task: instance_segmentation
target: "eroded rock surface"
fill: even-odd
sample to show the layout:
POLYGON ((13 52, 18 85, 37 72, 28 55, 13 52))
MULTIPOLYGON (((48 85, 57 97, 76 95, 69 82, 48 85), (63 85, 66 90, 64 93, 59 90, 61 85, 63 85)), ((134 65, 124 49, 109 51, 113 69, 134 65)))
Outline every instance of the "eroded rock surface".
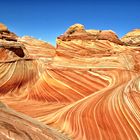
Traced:
POLYGON ((50 59, 55 56, 55 47, 48 43, 34 38, 33 37, 25 36, 21 38, 18 38, 18 41, 25 45, 25 46, 29 53, 32 57, 37 59, 38 58, 46 58, 46 59, 50 58, 50 59))
POLYGON ((0 103, 0 139, 3 140, 12 140, 10 139, 19 140, 55 140, 68 140, 67 138, 58 132, 54 129, 45 125, 40 122, 39 122, 32 118, 17 112, 11 109, 1 102, 0 103))
POLYGON ((127 45, 140 46, 140 29, 137 29, 133 30, 129 32, 123 37, 122 38, 121 40, 127 44, 127 45))
MULTIPOLYGON (((23 49, 25 56, 22 58, 17 55, 15 60, 15 54, 12 53, 9 57, 1 55, 0 59, 3 59, 0 63, 0 100, 12 108, 19 112, 21 112, 34 118, 55 129, 74 140, 92 140, 96 139, 113 140, 136 140, 140 139, 140 92, 140 49, 138 45, 126 44, 126 41, 119 39, 116 34, 112 31, 86 30, 83 25, 77 24, 72 26, 62 35, 57 38, 57 46, 55 49, 49 44, 30 37, 19 38, 18 36, 17 43, 22 44, 21 48, 23 49)), ((6 47, 2 47, 1 54, 3 54, 2 51, 9 56, 10 50, 6 47)), ((54 139, 55 133, 51 133, 52 139, 54 139)), ((1 38, 0 43, 7 40, 1 38)), ((41 131, 39 139, 43 133, 41 131)), ((15 45, 14 49, 18 48, 18 44, 17 47, 15 45)))
POLYGON ((9 31, 7 27, 4 24, 0 23, 0 54, 1 58, 0 56, 0 61, 5 60, 5 61, 9 60, 9 61, 25 57, 28 55, 26 53, 25 55, 25 51, 27 53, 26 49, 22 43, 18 42, 17 43, 18 36, 15 36, 17 35, 9 31))

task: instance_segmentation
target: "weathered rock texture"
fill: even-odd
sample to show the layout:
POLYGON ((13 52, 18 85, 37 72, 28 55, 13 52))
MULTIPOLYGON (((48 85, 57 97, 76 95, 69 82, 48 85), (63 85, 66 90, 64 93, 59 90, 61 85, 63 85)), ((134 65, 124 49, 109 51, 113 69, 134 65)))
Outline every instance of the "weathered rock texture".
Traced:
POLYGON ((136 29, 128 33, 123 37, 122 38, 121 40, 127 44, 130 45, 140 46, 140 29, 136 29))
POLYGON ((20 113, 18 113, 8 107, 2 103, 0 101, 0 139, 3 140, 12 140, 10 139, 19 140, 55 140, 66 140, 66 137, 59 133, 55 130, 37 121, 36 120, 29 117, 20 113))
POLYGON ((18 41, 24 44, 30 55, 31 56, 36 59, 42 57, 46 58, 47 59, 51 58, 55 56, 55 48, 50 44, 46 42, 36 39, 32 37, 26 36, 25 36, 21 38, 18 38, 18 41))
MULTIPOLYGON (((16 42, 21 45, 20 47, 24 53, 24 57, 21 57, 15 53, 3 46, 0 54, 6 53, 1 57, 2 61, 0 63, 0 100, 15 110, 30 116, 56 129, 60 132, 74 140, 101 140, 99 139, 108 140, 136 140, 140 139, 140 78, 140 49, 138 45, 126 44, 125 40, 120 40, 113 31, 85 30, 84 25, 77 24, 72 26, 62 35, 57 38, 57 47, 54 49, 50 44, 28 37, 18 38, 16 42)), ((51 136, 55 136, 55 133, 51 133, 51 136)), ((6 41, 3 38, 0 42, 6 41)), ((41 131, 39 135, 43 135, 41 131)), ((2 136, 3 131, 0 131, 2 136)), ((16 50, 18 47, 14 47, 16 50)))

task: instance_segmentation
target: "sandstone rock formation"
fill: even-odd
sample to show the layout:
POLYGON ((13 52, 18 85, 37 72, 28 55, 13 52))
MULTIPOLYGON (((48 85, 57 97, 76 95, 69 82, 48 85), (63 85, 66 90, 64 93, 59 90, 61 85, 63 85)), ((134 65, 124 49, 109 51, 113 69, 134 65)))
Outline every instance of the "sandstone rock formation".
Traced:
POLYGON ((128 33, 123 37, 122 38, 121 40, 127 44, 129 45, 140 46, 140 29, 136 29, 128 33))
POLYGON ((47 58, 51 58, 55 56, 55 48, 50 44, 46 42, 36 39, 32 37, 26 36, 25 36, 21 38, 18 38, 18 41, 24 44, 26 48, 30 55, 31 56, 34 58, 34 57, 37 58, 43 57, 47 59, 47 58))
POLYGON ((1 58, 0 56, 0 61, 5 60, 5 61, 9 60, 10 61, 16 59, 25 57, 26 55, 25 56, 26 49, 22 43, 17 42, 17 38, 18 38, 14 33, 10 32, 6 26, 2 24, 0 24, 0 54, 1 58))
POLYGON ((85 30, 84 26, 80 24, 75 24, 73 25, 64 33, 65 34, 59 37, 60 38, 63 40, 67 40, 68 41, 74 39, 89 40, 107 40, 113 42, 117 44, 123 45, 123 41, 122 43, 117 36, 113 31, 109 30, 85 30))
POLYGON ((0 23, 0 39, 2 39, 10 41, 16 41, 17 40, 17 36, 13 33, 8 30, 8 29, 4 24, 0 23))
MULTIPOLYGON (((6 53, 5 55, 1 55, 0 68, 0 100, 15 110, 30 116, 62 133, 66 136, 65 139, 70 138, 74 140, 98 140, 102 139, 107 140, 136 140, 140 139, 140 77, 140 50, 138 45, 126 44, 126 41, 119 39, 113 31, 85 30, 84 25, 77 24, 72 26, 62 35, 57 38, 57 45, 55 49, 48 43, 29 37, 18 37, 16 41, 6 40, 4 38, 0 39, 1 47, 0 54, 6 53), (15 45, 14 50, 21 48, 24 53, 23 58, 7 48, 15 45), (16 44, 11 45, 12 42, 16 44)), ((55 140, 56 132, 51 132, 51 138, 55 140)), ((42 130, 39 137, 41 140, 42 130)), ((0 131, 0 134, 3 135, 3 131, 0 131)), ((58 139, 62 135, 58 134, 58 139)), ((9 138, 12 135, 8 135, 9 138)), ((32 126, 30 131, 32 131, 32 126)))
POLYGON ((20 113, 18 113, 8 107, 1 102, 0 103, 0 139, 3 140, 12 140, 10 139, 19 140, 36 140, 34 139, 41 140, 66 140, 67 138, 63 136, 63 135, 59 133, 55 130, 37 121, 36 120, 29 117, 20 113))
POLYGON ((8 31, 8 29, 4 24, 0 23, 0 32, 4 32, 8 31))

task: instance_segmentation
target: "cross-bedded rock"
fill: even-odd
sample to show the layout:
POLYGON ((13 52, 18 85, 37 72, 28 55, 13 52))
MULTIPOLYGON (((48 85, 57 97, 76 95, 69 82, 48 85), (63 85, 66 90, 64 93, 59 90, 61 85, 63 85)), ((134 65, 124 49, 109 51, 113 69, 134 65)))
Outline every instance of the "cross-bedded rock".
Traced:
MULTIPOLYGON (((0 38, 0 100, 17 111, 25 114, 43 123, 44 128, 42 128, 42 124, 38 126, 35 122, 31 121, 15 112, 12 112, 0 104, 0 138, 7 139, 39 139, 43 140, 48 139, 69 139, 64 136, 67 136, 74 140, 129 140, 138 140, 140 137, 140 127, 139 123, 140 113, 140 62, 139 33, 139 29, 129 33, 120 40, 114 32, 110 30, 86 30, 84 26, 80 24, 76 24, 68 28, 65 33, 57 38, 56 44, 56 48, 46 42, 30 37, 19 37, 15 40, 8 40, 4 38, 0 38), (22 49, 25 56, 22 57, 17 53, 18 49, 22 49), (58 131, 52 131, 53 127, 58 131)), ((3 27, 3 31, 7 32, 7 27, 3 27)))

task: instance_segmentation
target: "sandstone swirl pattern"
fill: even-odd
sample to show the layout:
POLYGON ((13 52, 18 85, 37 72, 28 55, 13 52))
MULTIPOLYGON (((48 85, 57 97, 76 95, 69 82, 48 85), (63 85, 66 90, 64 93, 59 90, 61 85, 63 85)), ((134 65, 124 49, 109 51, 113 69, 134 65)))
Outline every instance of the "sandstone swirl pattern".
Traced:
MULTIPOLYGON (((0 54, 2 54, 0 59, 0 100, 19 112, 23 113, 37 119, 47 125, 54 128, 68 137, 75 140, 136 140, 140 139, 140 65, 139 61, 140 55, 140 50, 137 44, 132 45, 127 42, 129 38, 120 40, 113 31, 85 30, 83 25, 77 24, 70 27, 64 34, 57 38, 57 46, 55 50, 50 44, 28 37, 21 38, 17 37, 17 41, 12 45, 13 41, 1 38, 0 43, 1 43, 0 54), (11 47, 16 49, 10 49, 11 47)), ((53 139, 53 133, 51 133, 52 139, 53 139)))

